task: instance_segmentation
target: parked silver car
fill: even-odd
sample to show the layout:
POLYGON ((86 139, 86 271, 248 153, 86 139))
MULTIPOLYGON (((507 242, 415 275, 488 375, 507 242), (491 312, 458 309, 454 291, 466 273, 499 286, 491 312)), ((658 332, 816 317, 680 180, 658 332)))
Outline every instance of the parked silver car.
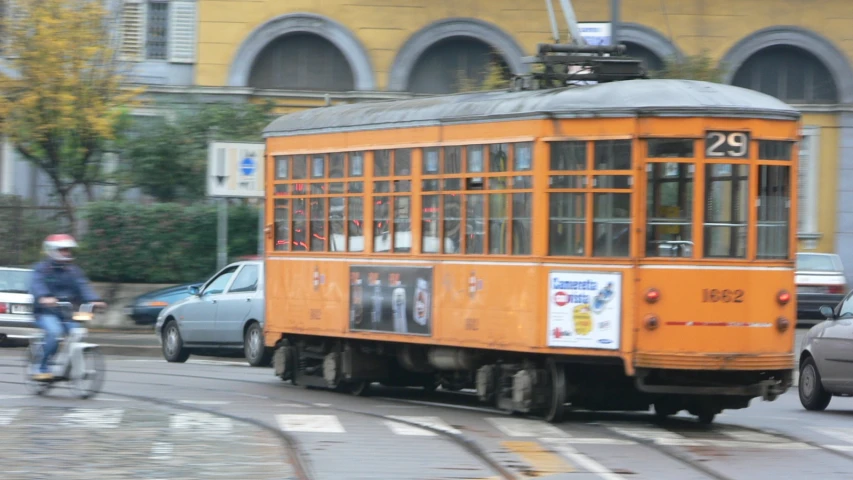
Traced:
POLYGON ((273 352, 264 346, 263 326, 264 322, 264 299, 263 290, 264 268, 263 261, 240 261, 228 265, 212 277, 199 288, 190 287, 190 296, 162 310, 158 316, 155 327, 155 332, 161 345, 165 359, 170 362, 185 362, 192 353, 216 353, 229 350, 242 349, 247 360, 252 366, 268 366, 273 352))
POLYGON ((833 396, 853 396, 853 372, 850 368, 853 363, 853 291, 849 291, 834 308, 828 305, 820 306, 820 313, 825 316, 826 320, 812 327, 807 333, 800 346, 800 374, 798 386, 801 404, 808 410, 825 410, 833 396))
POLYGON ((37 330, 33 313, 33 298, 28 292, 32 271, 31 269, 21 268, 0 267, 0 343, 7 339, 22 341, 32 336, 37 330))

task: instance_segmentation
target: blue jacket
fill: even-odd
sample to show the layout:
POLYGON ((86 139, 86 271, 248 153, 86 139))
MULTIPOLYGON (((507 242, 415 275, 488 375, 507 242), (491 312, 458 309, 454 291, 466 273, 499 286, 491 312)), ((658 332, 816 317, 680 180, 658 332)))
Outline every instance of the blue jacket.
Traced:
POLYGON ((39 304, 39 299, 46 297, 66 298, 75 305, 91 302, 98 302, 102 299, 92 288, 87 278, 80 268, 75 265, 64 264, 48 259, 35 265, 30 286, 30 293, 34 298, 34 315, 45 313, 46 309, 39 304))

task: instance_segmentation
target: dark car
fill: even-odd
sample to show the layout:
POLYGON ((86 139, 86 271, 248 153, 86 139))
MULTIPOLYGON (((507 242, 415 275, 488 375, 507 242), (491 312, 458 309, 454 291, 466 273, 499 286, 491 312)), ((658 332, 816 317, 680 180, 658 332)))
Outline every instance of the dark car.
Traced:
POLYGON ((157 316, 162 309, 183 299, 190 296, 190 287, 200 287, 203 282, 195 282, 197 283, 184 284, 165 288, 145 293, 135 298, 130 305, 125 306, 124 313, 132 318, 135 323, 140 325, 156 323, 157 316))

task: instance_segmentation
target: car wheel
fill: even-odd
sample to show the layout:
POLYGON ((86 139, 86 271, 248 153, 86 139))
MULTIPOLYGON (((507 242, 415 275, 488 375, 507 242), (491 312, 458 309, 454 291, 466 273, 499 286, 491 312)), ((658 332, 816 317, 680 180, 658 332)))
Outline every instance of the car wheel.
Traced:
POLYGON ((801 403, 807 410, 816 411, 822 411, 827 407, 831 399, 831 394, 824 389, 821 382, 821 378, 813 358, 807 357, 803 362, 800 368, 800 375, 798 385, 799 396, 801 403))
POLYGON ((162 348, 164 357, 168 362, 177 363, 185 363, 191 354, 184 346, 177 324, 173 321, 169 321, 165 326, 163 330, 163 344, 162 348))
POLYGON ((255 366, 266 366, 270 365, 273 353, 272 349, 268 348, 264 345, 264 337, 262 328, 257 322, 253 322, 247 330, 244 336, 244 353, 246 358, 250 365, 255 366))

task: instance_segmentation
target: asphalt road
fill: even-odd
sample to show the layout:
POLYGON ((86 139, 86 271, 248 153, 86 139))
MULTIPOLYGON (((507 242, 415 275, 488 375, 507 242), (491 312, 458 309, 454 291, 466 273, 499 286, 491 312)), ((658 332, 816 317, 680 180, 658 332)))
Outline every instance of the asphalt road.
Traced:
MULTIPOLYGON (((359 397, 292 386, 275 378, 270 368, 252 368, 240 359, 191 358, 186 364, 170 364, 154 356, 108 356, 107 379, 102 394, 87 400, 74 399, 66 389, 56 388, 43 397, 32 397, 22 384, 21 348, 0 349, 0 440, 5 478, 41 478, 61 470, 70 478, 167 478, 434 479, 540 478, 581 480, 790 479, 803 478, 848 479, 853 473, 853 399, 834 398, 826 413, 805 412, 793 390, 773 402, 754 401, 749 409, 723 412, 711 427, 702 427, 686 414, 660 425, 648 413, 576 413, 558 426, 482 408, 470 395, 437 392, 427 396, 414 389, 375 389, 370 397, 359 397)), ((114 345, 146 343, 145 336, 97 335, 94 341, 114 345)))

